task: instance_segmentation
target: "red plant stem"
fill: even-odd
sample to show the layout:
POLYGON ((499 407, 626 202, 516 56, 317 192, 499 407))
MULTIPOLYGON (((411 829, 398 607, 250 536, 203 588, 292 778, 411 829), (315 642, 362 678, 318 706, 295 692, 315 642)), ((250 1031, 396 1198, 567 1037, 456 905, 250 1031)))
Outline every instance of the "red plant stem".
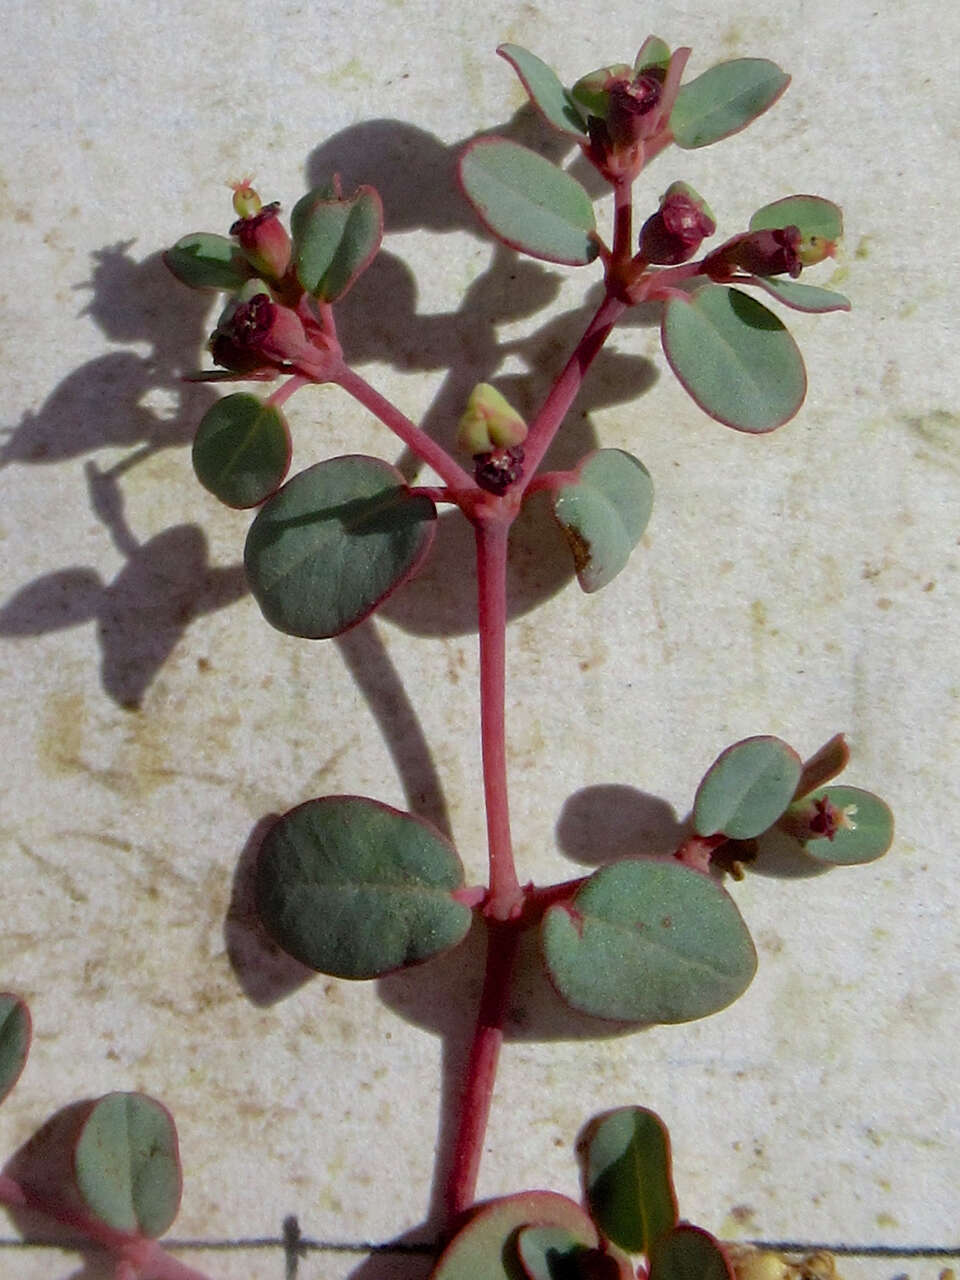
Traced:
POLYGON ((490 890, 484 914, 501 922, 516 916, 522 902, 522 893, 515 870, 510 829, 508 798, 505 721, 506 577, 507 544, 510 522, 508 514, 497 512, 491 516, 478 513, 474 521, 476 538, 482 759, 490 873, 490 890))
POLYGON ((210 1280, 209 1276, 179 1261, 154 1242, 149 1242, 152 1246, 143 1261, 138 1264, 140 1268, 139 1274, 146 1280, 210 1280))
POLYGON ((445 1208, 451 1222, 473 1203, 496 1074, 524 896, 514 866, 508 809, 505 715, 506 574, 508 536, 516 506, 499 503, 475 504, 468 510, 475 528, 480 666, 481 737, 490 876, 489 888, 483 910, 488 929, 484 986, 466 1068, 458 1113, 458 1125, 444 1197, 445 1208))
POLYGON ((486 969, 479 1011, 465 1074, 465 1081, 459 1109, 459 1124, 444 1198, 448 1221, 452 1222, 474 1203, 479 1168, 490 1109, 508 999, 513 963, 519 938, 518 923, 488 920, 486 969))
POLYGON ((296 374, 268 397, 265 404, 278 409, 298 390, 302 387, 309 384, 311 380, 306 375, 296 374))
POLYGON ((443 448, 434 441, 359 375, 345 365, 341 365, 331 376, 330 380, 348 392, 401 439, 419 458, 436 472, 452 491, 475 490, 476 486, 471 476, 460 467, 443 448))
POLYGON ((626 304, 613 296, 606 295, 536 417, 524 445, 524 488, 535 474, 561 423, 579 390, 587 370, 604 343, 614 325, 626 308, 626 304))
POLYGON ((50 1202, 8 1176, 0 1174, 0 1203, 13 1208, 26 1208, 43 1214, 76 1231, 90 1242, 107 1250, 115 1256, 117 1263, 115 1274, 118 1280, 136 1277, 145 1280, 211 1280, 207 1275, 178 1261, 155 1241, 144 1237, 131 1237, 115 1231, 95 1219, 63 1205, 50 1202))
POLYGON ((620 180, 614 184, 614 231, 612 255, 613 266, 627 262, 631 256, 632 238, 632 215, 633 211, 632 192, 632 180, 620 180))

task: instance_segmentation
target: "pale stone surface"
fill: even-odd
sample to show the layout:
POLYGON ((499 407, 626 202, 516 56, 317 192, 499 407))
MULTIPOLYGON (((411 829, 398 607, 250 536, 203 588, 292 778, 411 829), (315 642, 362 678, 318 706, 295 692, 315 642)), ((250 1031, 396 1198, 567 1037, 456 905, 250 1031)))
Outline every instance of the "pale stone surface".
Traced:
MULTIPOLYGON (((383 187, 389 237, 342 330, 364 376, 448 437, 473 382, 489 377, 529 410, 577 337, 586 272, 522 265, 492 249, 449 184, 455 149, 522 106, 520 84, 492 49, 506 39, 532 48, 566 78, 634 53, 651 23, 669 43, 693 45, 692 74, 731 56, 770 56, 795 76, 786 98, 751 130, 714 149, 662 155, 642 183, 652 202, 677 177, 702 190, 729 235, 761 204, 794 191, 824 193, 846 209, 846 249, 831 279, 855 301, 851 316, 789 317, 808 364, 810 391, 800 418, 771 438, 742 437, 705 419, 668 374, 653 326, 626 325, 567 425, 569 458, 598 441, 642 456, 658 488, 653 522, 629 569, 599 596, 580 596, 554 533, 521 559, 521 605, 509 634, 512 801, 521 878, 555 879, 674 831, 705 768, 724 745, 755 732, 779 733, 807 755, 837 729, 852 741, 851 782, 880 790, 898 815, 895 850, 875 866, 806 879, 753 876, 733 890, 759 944, 760 974, 742 1002, 706 1022, 596 1040, 579 1037, 542 987, 529 983, 503 1061, 479 1191, 487 1196, 533 1184, 578 1194, 572 1143, 596 1109, 640 1101, 670 1124, 683 1214, 728 1237, 910 1246, 958 1244, 956 848, 958 844, 957 501, 960 473, 955 317, 957 150, 956 12, 923 0, 902 9, 860 0, 659 5, 478 7, 421 3, 153 5, 109 2, 7 6, 1 172, 5 384, 0 682, 4 713, 4 907, 0 983, 30 1000, 37 1034, 27 1072, 0 1114, 4 1159, 59 1105, 118 1088, 162 1097, 177 1116, 186 1175, 176 1238, 213 1241, 276 1237, 291 1213, 311 1240, 345 1245, 424 1236, 439 1111, 445 1127, 474 1004, 478 951, 370 986, 230 966, 228 908, 262 818, 318 793, 358 792, 447 821, 474 881, 484 872, 467 538, 446 519, 434 565, 372 624, 335 643, 288 640, 266 627, 237 570, 248 516, 223 511, 193 480, 187 443, 214 391, 181 383, 213 321, 204 301, 169 282, 157 254, 186 231, 227 229, 230 181, 252 171, 263 194, 289 204, 332 171, 383 187), (619 826, 601 786, 629 788, 619 826), (547 317, 524 314, 557 284, 547 317)), ((340 393, 311 389, 290 403, 299 465, 346 450, 401 458, 392 439, 340 393)), ((362 1260, 353 1252, 307 1254, 298 1277, 421 1275, 415 1259, 362 1260)), ((0 1267, 26 1280, 108 1274, 67 1254, 8 1245, 0 1267)), ((194 1253, 213 1279, 284 1274, 280 1248, 194 1253)), ((937 1259, 884 1257, 842 1263, 850 1280, 937 1275, 937 1259)))

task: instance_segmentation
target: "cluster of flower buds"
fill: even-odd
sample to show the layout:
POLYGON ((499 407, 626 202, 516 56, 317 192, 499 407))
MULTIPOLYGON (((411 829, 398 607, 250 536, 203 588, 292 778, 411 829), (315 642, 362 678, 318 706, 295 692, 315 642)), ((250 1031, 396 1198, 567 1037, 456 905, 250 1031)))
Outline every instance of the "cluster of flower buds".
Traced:
POLYGON ((279 370, 291 369, 309 346, 302 322, 295 310, 276 301, 273 290, 283 290, 292 254, 292 240, 279 218, 279 202, 264 205, 247 178, 234 186, 233 207, 238 216, 229 229, 251 266, 261 278, 250 279, 226 306, 209 341, 209 349, 216 364, 243 377, 264 380, 275 377, 279 370))
POLYGON ((611 178, 636 176, 644 161, 645 147, 658 137, 668 136, 670 116, 679 86, 680 75, 689 50, 676 50, 672 56, 660 40, 652 36, 641 49, 634 66, 615 64, 603 67, 581 78, 572 88, 570 96, 585 113, 590 143, 589 155, 601 172, 611 178))
POLYGON ((475 464, 474 476, 478 486, 500 496, 521 477, 524 454, 522 443, 526 437, 528 428, 523 418, 491 384, 479 383, 472 391, 458 426, 457 441, 459 447, 472 456, 475 464))
POLYGON ((692 187, 682 182, 674 182, 661 198, 659 209, 643 224, 640 236, 639 255, 645 262, 662 265, 676 265, 692 258, 705 238, 713 234, 716 229, 715 219, 707 204, 692 187))

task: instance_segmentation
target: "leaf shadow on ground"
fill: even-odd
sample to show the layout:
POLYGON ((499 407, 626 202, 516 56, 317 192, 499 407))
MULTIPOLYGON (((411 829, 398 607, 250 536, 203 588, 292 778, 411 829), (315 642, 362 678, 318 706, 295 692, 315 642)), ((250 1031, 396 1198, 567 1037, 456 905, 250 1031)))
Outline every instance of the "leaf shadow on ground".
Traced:
MULTIPOLYGON (((186 446, 216 392, 181 378, 196 365, 211 321, 209 296, 189 292, 168 278, 158 253, 136 262, 129 241, 97 250, 85 311, 111 343, 124 347, 87 362, 58 384, 38 410, 5 433, 0 466, 67 465, 101 450, 130 450, 119 463, 88 459, 85 469, 92 508, 125 562, 111 584, 90 566, 70 564, 21 587, 0 609, 0 634, 13 638, 40 635, 97 619, 104 692, 121 706, 135 708, 194 619, 239 599, 246 591, 241 565, 210 566, 205 535, 196 524, 176 524, 140 544, 126 515, 125 473, 162 449, 186 446)), ((595 286, 581 310, 548 321, 525 338, 497 341, 496 325, 530 316, 558 296, 560 274, 498 246, 454 313, 420 314, 414 278, 398 256, 385 250, 338 310, 344 349, 357 366, 377 360, 409 373, 442 370, 445 379, 422 424, 429 434, 449 445, 466 396, 478 380, 491 380, 525 413, 536 408, 600 299, 595 286), (530 372, 499 376, 498 369, 509 356, 530 372), (451 369, 451 356, 467 368, 451 369)), ((352 127, 314 151, 307 168, 311 185, 339 170, 345 182, 373 180, 384 194, 388 233, 418 228, 436 232, 463 231, 485 239, 451 178, 462 142, 450 146, 400 121, 377 121, 352 127)), ((440 1145, 447 1145, 482 972, 482 931, 474 930, 457 956, 378 983, 387 1005, 444 1038, 440 1145)), ((339 640, 344 660, 371 705, 391 748, 411 810, 448 829, 446 802, 414 711, 375 631, 365 624, 339 640)), ((471 530, 454 512, 444 516, 435 564, 383 609, 387 620, 416 635, 462 634, 475 629, 471 530)), ((270 1004, 312 976, 281 956, 267 957, 250 917, 250 870, 271 818, 264 818, 253 831, 238 863, 225 932, 237 972, 251 1000, 270 1004)), ((598 443, 590 415, 598 409, 631 401, 650 388, 657 375, 648 359, 611 349, 601 354, 546 463, 568 468, 598 443)), ((542 501, 536 501, 514 540, 511 616, 527 611, 570 581, 570 556, 542 501)), ((620 1035, 626 1028, 579 1017, 562 1006, 538 971, 531 936, 519 970, 531 974, 529 990, 520 982, 508 1034, 519 1039, 620 1035)), ((551 155, 558 145, 529 112, 521 112, 498 131, 551 155)), ((396 1274, 395 1254, 375 1254, 354 1273, 365 1280, 396 1274)), ((410 1239, 434 1235, 444 1170, 438 1170, 429 1217, 410 1239)), ((416 475, 416 460, 404 452, 396 461, 410 480, 416 475)))
MULTIPOLYGON (((57 1110, 16 1150, 3 1167, 3 1173, 53 1203, 69 1201, 73 1184, 72 1156, 78 1128, 88 1113, 92 1098, 73 1102, 57 1110)), ((112 1280, 116 1272, 116 1265, 103 1250, 79 1238, 76 1230, 62 1225, 45 1215, 30 1209, 5 1206, 6 1211, 24 1242, 79 1253, 83 1260, 81 1268, 70 1273, 69 1280, 112 1280)))
MULTIPOLYGON (((124 347, 89 361, 63 379, 40 407, 4 433, 0 466, 62 465, 104 449, 113 450, 109 466, 92 459, 86 466, 92 508, 127 561, 111 583, 90 565, 70 564, 23 585, 0 606, 0 636, 33 637, 97 619, 103 689, 119 706, 137 708, 168 656, 195 618, 233 602, 246 592, 241 565, 212 566, 204 533, 194 524, 181 524, 138 544, 125 514, 124 474, 162 449, 187 446, 199 421, 218 394, 209 385, 182 381, 202 360, 202 346, 212 324, 213 295, 185 289, 170 277, 158 252, 136 261, 130 239, 95 251, 91 278, 74 286, 91 294, 77 319, 91 318, 111 344, 124 347), (130 451, 115 463, 118 447, 130 451)), ((437 234, 439 255, 445 233, 464 232, 493 246, 489 263, 469 285, 455 312, 421 313, 414 278, 402 259, 385 248, 336 310, 340 335, 348 358, 358 367, 377 360, 406 373, 441 372, 444 379, 422 421, 425 432, 451 446, 461 410, 475 382, 490 379, 527 414, 539 404, 601 298, 595 275, 584 307, 553 318, 523 337, 499 339, 496 326, 533 316, 558 297, 562 271, 517 256, 484 234, 455 181, 456 158, 469 138, 449 144, 405 122, 383 119, 353 125, 317 147, 305 165, 311 186, 340 173, 346 191, 359 182, 374 182, 384 197, 387 235, 418 229, 437 234), (523 373, 498 373, 507 360, 522 364, 523 373)), ((408 632, 421 635, 464 634, 475 628, 469 528, 458 512, 444 512, 434 553, 419 576, 385 605, 383 615, 408 632)), ((548 467, 568 468, 598 443, 590 414, 599 408, 632 401, 656 380, 655 367, 643 356, 614 350, 615 339, 600 355, 547 460, 548 467)), ((571 558, 540 501, 514 535, 511 614, 522 614, 558 590, 572 575, 571 558)), ((561 161, 570 143, 546 128, 532 110, 524 109, 493 130, 561 161)), ((394 461, 410 480, 417 474, 417 459, 404 450, 394 461)), ((577 174, 598 195, 601 187, 584 163, 574 162, 577 174)), ((649 322, 638 314, 623 327, 649 322)))
MULTIPOLYGON (((452 1149, 461 1086, 483 978, 486 930, 477 920, 463 943, 454 950, 416 967, 377 980, 377 994, 400 1018, 437 1036, 443 1044, 439 1095, 437 1151, 444 1154, 452 1149)), ((593 787, 571 798, 557 826, 558 844, 575 859, 595 864, 603 860, 598 853, 599 844, 610 840, 609 859, 643 852, 659 854, 674 846, 680 825, 667 802, 630 788, 593 787), (617 816, 610 812, 614 796, 623 802, 617 816)), ((253 881, 259 848, 274 819, 261 821, 252 833, 236 871, 233 897, 225 926, 228 953, 247 996, 257 1004, 271 1004, 286 997, 316 975, 278 950, 257 919, 253 899, 253 881)), ((507 1041, 594 1040, 636 1033, 641 1027, 586 1016, 569 1008, 557 997, 540 962, 537 932, 531 928, 521 941, 505 1034, 507 1041)), ((352 1274, 360 1280, 387 1280, 401 1264, 419 1268, 422 1249, 435 1241, 443 1220, 443 1189, 449 1171, 442 1161, 436 1166, 427 1216, 396 1243, 400 1251, 377 1250, 352 1274)))

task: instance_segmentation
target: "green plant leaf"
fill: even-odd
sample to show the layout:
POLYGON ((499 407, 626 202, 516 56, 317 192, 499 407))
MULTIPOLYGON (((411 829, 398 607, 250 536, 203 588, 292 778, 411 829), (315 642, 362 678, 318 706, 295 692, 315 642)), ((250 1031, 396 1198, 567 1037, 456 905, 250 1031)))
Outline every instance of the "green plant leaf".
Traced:
POLYGON ((819 196, 793 195, 763 206, 750 218, 749 230, 777 229, 792 225, 797 226, 805 242, 814 237, 832 244, 841 238, 843 233, 842 210, 834 203, 819 196))
POLYGON ((94 1216, 115 1231, 155 1238, 165 1233, 176 1217, 181 1195, 181 1177, 176 1129, 171 1114, 161 1103, 140 1093, 111 1093, 94 1104, 81 1129, 74 1152, 74 1176, 83 1201, 94 1216))
POLYGON ((801 799, 812 791, 827 784, 847 767, 850 757, 849 748, 842 732, 834 735, 826 742, 804 763, 793 799, 801 799))
POLYGON ((850 311, 851 302, 842 294, 822 288, 784 280, 779 277, 754 277, 753 282, 761 287, 777 300, 795 310, 808 313, 825 313, 835 311, 850 311))
POLYGON ((710 877, 675 862, 630 859, 600 869, 579 889, 572 901, 554 904, 543 914, 541 939, 546 968, 559 994, 572 1007, 601 1018, 643 1024, 682 1022, 706 1016, 727 1006, 746 989, 756 970, 756 955, 749 933, 731 897, 710 877))
POLYGON ((666 72, 671 58, 671 49, 660 37, 650 36, 645 41, 638 52, 634 65, 634 75, 638 77, 645 72, 655 69, 666 72))
POLYGON ((464 192, 483 224, 502 242, 533 257, 569 265, 586 265, 598 255, 593 206, 585 189, 573 177, 537 153, 504 138, 486 137, 469 144, 459 160, 459 175, 464 192))
POLYGON ((649 1280, 734 1280, 734 1272, 717 1242, 708 1232, 688 1224, 681 1224, 657 1241, 650 1256, 649 1280))
POLYGON ((677 1224, 677 1202, 672 1180, 669 1136, 660 1118, 653 1112, 641 1107, 624 1107, 608 1113, 591 1124, 586 1151, 586 1192, 592 1218, 606 1237, 628 1252, 649 1254, 653 1242, 677 1224))
POLYGON ((22 999, 10 993, 1 993, 0 998, 0 1103, 6 1098, 15 1086, 23 1070, 29 1051, 31 1039, 31 1021, 28 1007, 22 999))
POLYGON ((371 186, 360 186, 352 196, 344 198, 328 184, 314 189, 299 200, 291 213, 291 228, 297 277, 305 290, 320 301, 331 303, 342 297, 374 258, 380 246, 383 230, 383 209, 379 193, 371 186))
POLYGON ((229 507, 248 508, 260 504, 280 487, 289 467, 291 454, 291 441, 285 418, 279 409, 264 403, 250 393, 236 393, 219 399, 202 418, 193 444, 192 459, 195 472, 201 484, 229 507))
POLYGON ((517 1240, 522 1228, 556 1226, 590 1249, 599 1245, 596 1229, 583 1209, 569 1198, 551 1192, 531 1191, 489 1202, 478 1209, 442 1253, 431 1276, 431 1280, 519 1280, 523 1273, 517 1253, 517 1240))
POLYGON ((607 64, 588 73, 578 79, 570 90, 570 97, 582 115, 588 119, 592 116, 605 120, 609 112, 610 104, 610 93, 606 87, 612 79, 624 79, 629 80, 632 76, 632 70, 629 64, 607 64))
POLYGON ((322 461, 293 477, 259 512, 247 535, 244 557, 249 584, 267 620, 281 631, 304 638, 324 638, 343 632, 369 614, 391 592, 414 573, 428 551, 435 531, 436 509, 430 498, 412 492, 397 469, 380 460, 359 456, 349 456, 322 461))
POLYGON ((768 109, 784 92, 791 78, 772 62, 763 59, 743 58, 718 64, 680 88, 669 121, 671 131, 678 146, 685 149, 693 149, 708 145, 739 131, 768 109))
POLYGON ((553 512, 571 548, 580 585, 586 593, 597 591, 611 581, 625 566, 649 521, 653 500, 653 486, 649 473, 640 461, 627 452, 616 449, 604 449, 589 454, 577 468, 577 483, 563 485, 553 496, 553 512))
POLYGON ((834 865, 853 865, 871 862, 886 853, 892 844, 894 829, 893 816, 888 806, 879 798, 868 791, 849 786, 834 785, 818 789, 792 804, 783 816, 780 826, 792 834, 803 832, 801 839, 805 852, 819 861, 834 865), (807 821, 817 802, 826 799, 834 809, 845 814, 846 825, 842 825, 831 838, 810 836, 807 821))
POLYGON ((556 1226, 526 1226, 520 1230, 516 1240, 516 1250, 526 1280, 633 1280, 633 1271, 626 1259, 583 1243, 577 1234, 565 1228, 556 1226))
POLYGON ((518 45, 506 43, 498 47, 497 53, 513 66, 533 104, 551 127, 580 139, 587 133, 583 120, 569 94, 552 69, 535 55, 518 45))
POLYGON ((783 424, 799 410, 806 392, 806 375, 801 355, 786 327, 770 310, 740 290, 712 284, 697 289, 689 298, 672 297, 666 303, 661 329, 663 347, 671 367, 685 389, 705 412, 726 425, 751 433, 768 432, 783 424))
POLYGON ((790 805, 803 768, 798 754, 785 743, 775 737, 760 735, 740 741, 723 751, 702 779, 694 801, 693 820, 696 834, 705 837, 720 833, 732 839, 742 840, 754 838, 770 828, 790 805))
POLYGON ((223 236, 206 233, 194 233, 183 237, 170 249, 163 254, 164 263, 176 278, 190 287, 235 291, 256 273, 237 243, 223 236))
POLYGON ((353 796, 333 796, 312 800, 289 811, 269 830, 260 851, 255 880, 256 907, 268 931, 284 950, 314 970, 343 978, 368 979, 423 961, 460 943, 470 927, 471 910, 450 896, 463 885, 462 867, 454 848, 424 820, 366 798, 353 796))

